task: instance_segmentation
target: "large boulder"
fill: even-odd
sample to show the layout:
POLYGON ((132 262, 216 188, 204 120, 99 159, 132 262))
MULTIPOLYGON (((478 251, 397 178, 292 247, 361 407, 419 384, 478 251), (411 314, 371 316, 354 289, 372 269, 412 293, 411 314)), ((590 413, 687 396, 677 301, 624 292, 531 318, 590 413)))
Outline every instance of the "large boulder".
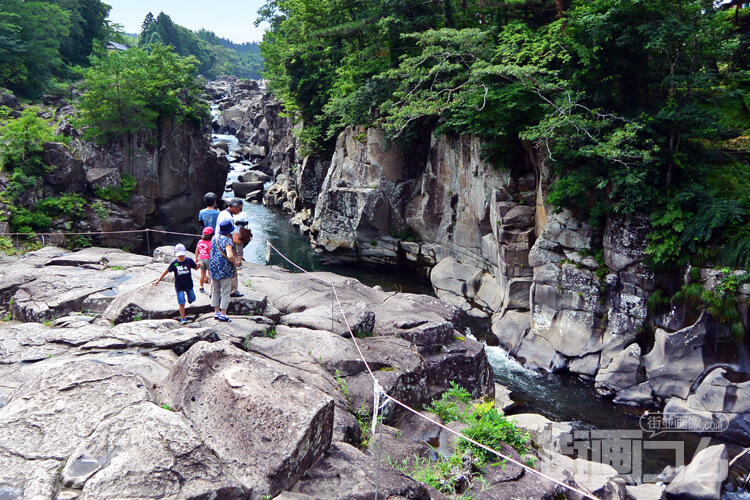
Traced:
POLYGON ((688 414, 693 422, 697 422, 703 428, 714 431, 721 431, 724 437, 746 443, 750 437, 750 382, 736 382, 730 380, 731 376, 725 368, 717 367, 708 374, 688 397, 686 401, 682 399, 675 397, 669 399, 664 409, 665 418, 683 418, 688 414))
POLYGON ((225 341, 213 344, 200 342, 182 356, 170 374, 160 385, 160 391, 165 402, 191 420, 202 440, 223 463, 227 471, 239 480, 252 497, 276 494, 291 487, 330 445, 333 427, 334 401, 320 391, 301 382, 293 371, 281 363, 240 350, 225 341))
POLYGON ((605 395, 611 395, 632 387, 644 381, 645 377, 645 371, 641 357, 641 352, 639 344, 632 344, 615 356, 606 367, 601 368, 596 375, 595 386, 598 393, 605 395))
POLYGON ((51 185, 56 192, 86 192, 87 185, 82 162, 69 150, 67 146, 61 143, 44 143, 43 161, 45 165, 53 166, 54 170, 44 175, 44 182, 51 185))
POLYGON ((684 399, 688 396, 691 385, 701 374, 705 368, 703 357, 703 348, 705 344, 706 328, 703 316, 695 324, 673 333, 669 333, 661 329, 656 330, 654 345, 651 351, 643 357, 648 382, 656 396, 665 399, 674 396, 684 399))
POLYGON ((301 327, 322 330, 328 330, 349 338, 353 332, 355 336, 367 336, 372 335, 374 329, 375 315, 365 303, 357 301, 341 301, 341 307, 321 306, 313 307, 300 312, 288 314, 282 317, 281 321, 286 325, 294 327, 301 327))
MULTIPOLYGON (((247 349, 308 373, 301 375, 309 385, 314 386, 340 401, 348 410, 372 414, 373 392, 373 381, 354 343, 332 332, 288 327, 280 325, 275 328, 275 338, 263 337, 253 337, 246 342, 247 349)), ((428 384, 428 367, 419 355, 413 351, 409 342, 393 337, 376 337, 357 340, 370 368, 385 391, 412 407, 428 403, 431 399, 428 384)), ((400 408, 390 408, 389 412, 398 411, 400 408)))
POLYGON ((709 446, 697 453, 692 460, 669 484, 666 489, 667 499, 702 500, 720 500, 722 483, 728 478, 728 458, 726 445, 709 446))

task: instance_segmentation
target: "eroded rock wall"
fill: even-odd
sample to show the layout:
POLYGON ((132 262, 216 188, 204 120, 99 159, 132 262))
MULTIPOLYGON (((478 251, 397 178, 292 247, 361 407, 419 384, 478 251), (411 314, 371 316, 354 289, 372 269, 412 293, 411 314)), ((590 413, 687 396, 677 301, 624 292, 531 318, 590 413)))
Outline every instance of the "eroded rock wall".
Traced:
POLYGON ((225 160, 211 151, 207 132, 187 122, 180 123, 172 119, 162 118, 155 131, 135 134, 103 147, 81 142, 73 148, 82 163, 85 180, 92 188, 119 185, 123 174, 132 175, 138 183, 128 204, 127 212, 136 224, 143 226, 148 221, 150 227, 163 226, 179 232, 194 232, 196 215, 203 206, 203 195, 210 191, 222 193, 229 167, 225 160))
MULTIPOLYGON (((283 144, 286 149, 271 148, 272 163, 278 164, 276 184, 266 195, 266 201, 295 213, 303 228, 309 226, 313 246, 329 260, 391 265, 409 264, 429 276, 438 297, 463 311, 472 331, 492 331, 489 342, 496 342, 528 364, 549 371, 566 370, 594 383, 598 392, 630 404, 666 403, 676 397, 685 406, 695 386, 716 363, 708 359, 706 345, 722 333, 719 325, 701 323, 676 310, 661 318, 649 313, 647 301, 656 288, 656 276, 644 263, 650 225, 647 216, 611 217, 596 229, 571 210, 552 210, 544 200, 554 178, 548 161, 530 145, 526 145, 524 158, 507 170, 497 170, 482 160, 480 139, 468 136, 437 136, 423 129, 411 143, 388 143, 380 129, 346 128, 338 138, 331 162, 323 168, 320 159, 300 158, 291 141, 283 144)), ((747 326, 747 299, 741 299, 739 312, 747 326)), ((707 274, 701 279, 708 287, 717 280, 707 274)))

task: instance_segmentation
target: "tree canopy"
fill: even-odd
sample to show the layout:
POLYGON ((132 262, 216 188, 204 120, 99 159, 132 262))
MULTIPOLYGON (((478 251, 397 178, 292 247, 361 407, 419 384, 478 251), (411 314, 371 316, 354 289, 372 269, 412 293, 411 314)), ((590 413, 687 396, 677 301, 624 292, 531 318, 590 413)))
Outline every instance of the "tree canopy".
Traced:
POLYGON ((306 122, 303 138, 320 151, 331 147, 331 139, 346 125, 380 125, 394 138, 408 138, 417 124, 432 124, 439 133, 469 133, 483 138, 486 158, 502 168, 523 168, 524 142, 537 148, 557 176, 547 200, 555 206, 571 208, 597 226, 609 215, 649 214, 654 228, 649 253, 656 267, 699 261, 748 266, 750 259, 737 248, 750 248, 747 132, 750 127, 748 96, 750 10, 722 11, 709 0, 504 0, 379 1, 337 0, 270 0, 258 14, 272 26, 261 43, 266 79, 287 108, 306 122))
POLYGON ((233 75, 243 78, 249 78, 258 79, 263 66, 258 44, 237 44, 217 36, 215 33, 203 29, 195 32, 174 23, 169 16, 162 12, 155 17, 150 11, 144 19, 139 39, 139 46, 148 50, 151 46, 160 44, 172 46, 176 53, 183 56, 193 56, 197 59, 199 73, 207 78, 212 79, 222 74, 233 75))
POLYGON ((197 124, 207 117, 209 105, 202 99, 203 87, 197 76, 198 61, 192 56, 182 57, 174 53, 171 48, 160 44, 153 44, 150 52, 140 48, 133 48, 126 51, 117 51, 94 58, 94 64, 87 72, 83 87, 84 93, 78 104, 79 112, 78 125, 85 127, 85 137, 104 142, 146 129, 156 129, 158 118, 167 116, 190 120, 197 124))
POLYGON ((53 85, 56 80, 69 78, 71 66, 88 64, 88 58, 97 42, 104 42, 115 35, 107 20, 110 7, 99 0, 40 0, 36 1, 4 0, 0 5, 0 87, 6 87, 24 97, 36 97, 53 85))

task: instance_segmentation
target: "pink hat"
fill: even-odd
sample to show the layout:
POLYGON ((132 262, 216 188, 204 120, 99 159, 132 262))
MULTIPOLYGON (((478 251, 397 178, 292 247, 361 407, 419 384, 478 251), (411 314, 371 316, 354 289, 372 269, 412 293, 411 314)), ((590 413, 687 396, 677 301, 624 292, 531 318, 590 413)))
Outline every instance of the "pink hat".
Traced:
POLYGON ((202 233, 204 236, 207 235, 213 234, 214 232, 213 228, 209 226, 208 226, 203 229, 202 233))

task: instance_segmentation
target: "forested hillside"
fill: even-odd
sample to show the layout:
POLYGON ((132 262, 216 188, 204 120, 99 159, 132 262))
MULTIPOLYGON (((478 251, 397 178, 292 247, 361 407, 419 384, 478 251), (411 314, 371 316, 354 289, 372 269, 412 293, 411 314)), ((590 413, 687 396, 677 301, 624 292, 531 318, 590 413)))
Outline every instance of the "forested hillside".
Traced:
POLYGON ((214 33, 203 29, 195 32, 174 23, 169 16, 162 12, 156 18, 149 11, 143 22, 139 40, 139 46, 147 49, 156 44, 171 45, 177 54, 184 56, 194 55, 199 61, 199 72, 208 79, 213 79, 220 75, 234 75, 241 78, 260 79, 263 64, 257 43, 236 44, 228 40, 219 37, 214 33))
POLYGON ((6 87, 22 97, 35 97, 57 85, 66 86, 66 81, 76 78, 79 73, 76 68, 87 63, 96 42, 102 44, 109 40, 118 40, 119 36, 107 19, 110 7, 99 0, 58 0, 40 1, 4 0, 0 4, 0 87, 6 87))
MULTIPOLYGON (((21 98, 34 99, 45 93, 65 93, 71 82, 80 80, 85 69, 91 65, 90 56, 102 57, 106 52, 106 44, 112 41, 132 46, 134 41, 108 19, 110 6, 99 0, 40 0, 36 1, 4 0, 0 4, 0 87, 8 88, 21 98)), ((257 43, 236 44, 205 30, 194 32, 172 22, 168 15, 160 13, 156 18, 148 12, 137 44, 149 52, 155 45, 171 45, 178 55, 197 57, 198 71, 209 80, 223 74, 234 75, 243 78, 260 78, 262 62, 257 43)))
POLYGON ((596 227, 610 215, 649 214, 653 228, 648 251, 652 268, 667 270, 686 264, 743 267, 750 266, 750 202, 747 129, 750 125, 748 105, 748 57, 750 9, 721 9, 708 0, 513 0, 503 1, 469 0, 364 2, 359 0, 273 0, 261 10, 261 19, 271 23, 261 47, 268 82, 290 112, 299 114, 305 125, 300 137, 313 150, 330 151, 333 139, 347 125, 382 126, 393 139, 409 138, 418 126, 436 126, 438 133, 475 134, 483 139, 485 158, 502 170, 523 166, 523 145, 532 145, 557 175, 546 200, 554 206, 571 208, 596 227))

